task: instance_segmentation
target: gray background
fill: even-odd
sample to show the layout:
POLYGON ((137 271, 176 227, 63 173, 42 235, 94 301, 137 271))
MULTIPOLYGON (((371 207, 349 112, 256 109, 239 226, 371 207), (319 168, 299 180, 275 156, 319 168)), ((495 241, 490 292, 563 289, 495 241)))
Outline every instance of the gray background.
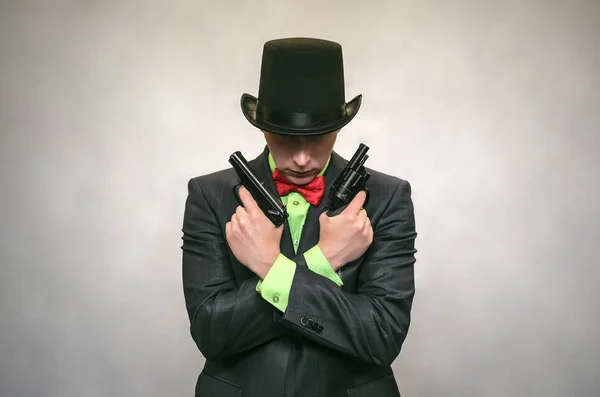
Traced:
POLYGON ((516 396, 596 396, 600 395, 599 236, 600 228, 599 183, 600 1, 370 1, 219 1, 2 1, 0 7, 0 133, 1 179, 0 234, 0 396, 190 396, 203 360, 189 336, 181 286, 181 225, 188 178, 228 166, 227 157, 236 149, 253 158, 263 147, 262 137, 241 115, 238 99, 243 92, 257 93, 262 44, 268 39, 287 36, 315 36, 338 40, 344 47, 348 99, 363 93, 363 106, 355 120, 341 132, 336 150, 348 158, 362 141, 371 147, 368 165, 412 182, 418 229, 417 293, 409 337, 394 366, 403 396, 511 397, 516 396))

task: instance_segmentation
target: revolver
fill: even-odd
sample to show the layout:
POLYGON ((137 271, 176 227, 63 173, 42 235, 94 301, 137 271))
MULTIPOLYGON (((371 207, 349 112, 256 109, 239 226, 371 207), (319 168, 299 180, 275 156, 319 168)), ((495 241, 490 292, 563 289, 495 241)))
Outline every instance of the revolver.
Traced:
POLYGON ((368 157, 366 153, 370 148, 362 143, 361 144, 351 159, 335 181, 330 189, 327 200, 326 207, 327 215, 331 217, 339 214, 349 204, 359 191, 363 190, 367 193, 363 207, 365 207, 369 199, 370 193, 367 187, 365 186, 366 182, 370 177, 370 173, 365 170, 364 164, 368 157))
POLYGON ((272 194, 265 186, 264 181, 261 180, 256 172, 251 167, 240 151, 236 151, 230 156, 229 161, 240 179, 240 183, 236 184, 232 190, 239 204, 244 206, 239 196, 239 188, 243 185, 251 194, 263 212, 277 228, 282 225, 288 217, 287 211, 283 203, 279 197, 272 194))

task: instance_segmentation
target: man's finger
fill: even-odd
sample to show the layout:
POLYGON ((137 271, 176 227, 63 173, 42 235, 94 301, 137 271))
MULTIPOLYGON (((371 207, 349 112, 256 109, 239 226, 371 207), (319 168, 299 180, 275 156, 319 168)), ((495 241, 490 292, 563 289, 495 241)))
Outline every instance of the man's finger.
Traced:
POLYGON ((359 213, 366 199, 366 192, 361 190, 353 199, 348 205, 344 211, 354 215, 359 213))
POLYGON ((244 224, 246 221, 248 214, 245 208, 241 206, 239 206, 236 208, 235 217, 236 221, 240 224, 244 224))
POLYGON ((231 219, 230 224, 229 232, 232 234, 239 233, 240 229, 240 225, 239 220, 235 213, 234 214, 231 219))
POLYGON ((225 230, 226 238, 229 244, 232 231, 232 225, 231 220, 229 223, 228 221, 225 227, 225 230))
POLYGON ((366 218, 363 227, 363 232, 366 234, 368 234, 369 230, 371 227, 371 223, 369 218, 367 216, 366 218))
POLYGON ((245 187, 246 186, 241 186, 238 192, 241 201, 242 201, 243 205, 248 213, 251 214, 255 213, 258 211, 262 211, 254 199, 251 194, 245 187))

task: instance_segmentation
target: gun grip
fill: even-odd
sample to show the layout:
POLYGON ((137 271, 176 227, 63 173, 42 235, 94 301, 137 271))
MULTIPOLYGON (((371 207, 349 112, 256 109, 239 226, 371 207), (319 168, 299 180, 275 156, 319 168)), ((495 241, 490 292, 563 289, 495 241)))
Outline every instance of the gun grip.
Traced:
POLYGON ((343 206, 335 210, 327 210, 326 214, 328 215, 326 216, 333 217, 339 215, 346 207, 346 205, 343 206))
MULTIPOLYGON (((336 216, 340 214, 347 206, 347 204, 339 208, 334 210, 327 210, 327 215, 330 217, 336 216)), ((366 208, 368 202, 370 197, 370 191, 365 187, 361 190, 364 190, 366 194, 365 200, 362 206, 362 208, 366 208)), ((354 195, 353 200, 355 196, 354 195)))
POLYGON ((369 201, 370 196, 370 192, 368 188, 366 187, 365 186, 363 190, 364 190, 366 194, 365 200, 362 207, 365 209, 369 201))

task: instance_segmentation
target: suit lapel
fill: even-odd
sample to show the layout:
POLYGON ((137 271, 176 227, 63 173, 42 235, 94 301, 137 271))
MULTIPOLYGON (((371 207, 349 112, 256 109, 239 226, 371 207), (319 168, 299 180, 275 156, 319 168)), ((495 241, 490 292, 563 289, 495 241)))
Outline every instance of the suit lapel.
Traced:
POLYGON ((343 169, 345 165, 345 160, 335 152, 332 152, 331 159, 329 164, 325 172, 325 192, 321 201, 317 207, 311 205, 309 208, 304 226, 302 232, 298 252, 301 254, 305 252, 309 249, 318 244, 320 232, 320 228, 319 217, 324 211, 331 186, 343 169))

